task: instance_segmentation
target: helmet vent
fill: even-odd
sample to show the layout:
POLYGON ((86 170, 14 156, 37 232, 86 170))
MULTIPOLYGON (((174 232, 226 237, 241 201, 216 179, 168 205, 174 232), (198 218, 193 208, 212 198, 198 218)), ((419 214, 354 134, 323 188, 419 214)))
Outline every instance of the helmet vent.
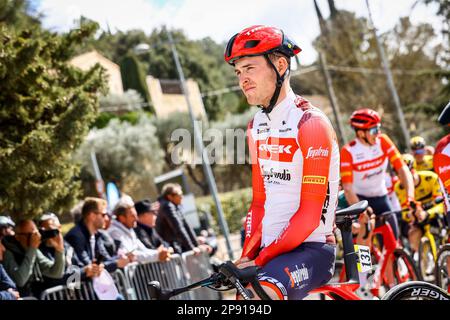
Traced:
POLYGON ((253 48, 257 46, 260 42, 260 40, 250 40, 246 42, 244 46, 244 48, 253 48))

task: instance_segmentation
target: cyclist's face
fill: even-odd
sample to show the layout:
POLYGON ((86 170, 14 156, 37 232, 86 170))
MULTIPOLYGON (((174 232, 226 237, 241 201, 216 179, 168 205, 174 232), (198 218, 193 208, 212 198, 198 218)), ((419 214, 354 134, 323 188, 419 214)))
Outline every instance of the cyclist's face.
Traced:
POLYGON ((261 105, 265 106, 269 105, 272 96, 275 89, 276 75, 273 69, 268 64, 267 60, 262 56, 257 56, 253 57, 244 57, 236 61, 235 66, 235 73, 238 78, 240 87, 246 97, 247 100, 250 105, 261 105))

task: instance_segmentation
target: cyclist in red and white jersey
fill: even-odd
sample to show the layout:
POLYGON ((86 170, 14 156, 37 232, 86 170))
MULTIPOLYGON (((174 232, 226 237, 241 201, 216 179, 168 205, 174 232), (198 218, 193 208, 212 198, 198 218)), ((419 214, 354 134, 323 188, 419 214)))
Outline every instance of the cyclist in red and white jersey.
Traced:
POLYGON ((303 98, 294 94, 289 83, 290 59, 302 50, 278 28, 262 26, 254 26, 245 29, 230 39, 225 54, 225 60, 234 67, 241 88, 249 104, 261 107, 248 126, 248 140, 252 163, 253 200, 246 218, 245 241, 241 258, 235 262, 238 267, 260 266, 259 281, 266 292, 274 299, 303 299, 310 290, 327 283, 333 273, 335 257, 335 241, 333 233, 334 215, 337 201, 339 178, 339 149, 335 133, 327 116, 303 98))
MULTIPOLYGON (((411 201, 414 201, 414 185, 412 175, 403 161, 397 148, 388 136, 380 133, 381 123, 381 118, 377 112, 367 108, 357 110, 353 113, 350 119, 350 123, 355 131, 356 138, 342 148, 341 153, 341 177, 346 199, 350 205, 362 200, 367 200, 375 215, 379 215, 385 212, 392 211, 392 207, 388 198, 388 192, 385 181, 388 161, 396 172, 401 182, 406 188, 408 196, 407 201, 408 206, 411 201)), ((398 221, 396 215, 391 215, 388 219, 397 239, 399 235, 398 221)))
MULTIPOLYGON (((434 171, 438 174, 441 188, 445 197, 445 202, 447 214, 447 224, 450 228, 450 200, 449 196, 450 192, 450 134, 441 139, 437 144, 434 155, 433 162, 434 167, 434 171)), ((438 120, 441 124, 446 126, 450 125, 450 101, 440 115, 438 120)))

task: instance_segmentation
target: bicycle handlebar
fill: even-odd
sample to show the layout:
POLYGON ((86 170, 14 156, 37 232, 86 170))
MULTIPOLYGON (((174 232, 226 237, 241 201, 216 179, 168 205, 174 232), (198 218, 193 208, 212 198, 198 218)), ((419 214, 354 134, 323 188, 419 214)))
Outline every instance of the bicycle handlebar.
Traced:
POLYGON ((211 286, 218 288, 224 286, 228 287, 229 289, 236 288, 238 292, 245 300, 249 300, 254 297, 251 291, 245 288, 246 283, 250 283, 258 296, 263 300, 270 300, 270 298, 261 286, 257 278, 257 275, 259 268, 255 266, 241 269, 237 268, 232 261, 228 261, 218 266, 218 271, 207 278, 200 281, 184 287, 171 290, 162 290, 159 281, 152 281, 148 283, 148 288, 152 299, 159 300, 168 300, 172 297, 191 290, 203 287, 208 287, 212 289, 211 286))

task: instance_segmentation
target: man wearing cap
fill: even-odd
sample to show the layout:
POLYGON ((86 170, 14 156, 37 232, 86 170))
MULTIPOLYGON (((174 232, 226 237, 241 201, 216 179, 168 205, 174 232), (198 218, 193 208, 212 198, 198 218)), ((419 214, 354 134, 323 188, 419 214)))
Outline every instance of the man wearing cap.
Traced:
POLYGON ((108 231, 112 238, 117 241, 120 241, 120 246, 119 250, 128 255, 130 259, 135 260, 142 263, 159 261, 164 262, 170 260, 170 254, 169 249, 162 246, 160 246, 156 249, 149 249, 139 240, 134 230, 137 224, 137 213, 134 204, 134 202, 130 196, 123 196, 119 201, 114 208, 113 213, 116 219, 112 221, 112 225, 108 231))
POLYGON ((152 203, 150 199, 145 199, 135 203, 135 207, 138 217, 137 225, 134 229, 137 236, 146 247, 151 249, 155 249, 162 245, 163 246, 168 248, 170 245, 165 241, 160 236, 155 229, 156 222, 158 214, 159 206, 160 208, 159 202, 152 203))
POLYGON ((415 160, 414 165, 414 169, 417 171, 434 171, 433 162, 433 155, 428 152, 424 137, 418 136, 414 136, 416 137, 411 138, 410 143, 411 150, 415 160))

